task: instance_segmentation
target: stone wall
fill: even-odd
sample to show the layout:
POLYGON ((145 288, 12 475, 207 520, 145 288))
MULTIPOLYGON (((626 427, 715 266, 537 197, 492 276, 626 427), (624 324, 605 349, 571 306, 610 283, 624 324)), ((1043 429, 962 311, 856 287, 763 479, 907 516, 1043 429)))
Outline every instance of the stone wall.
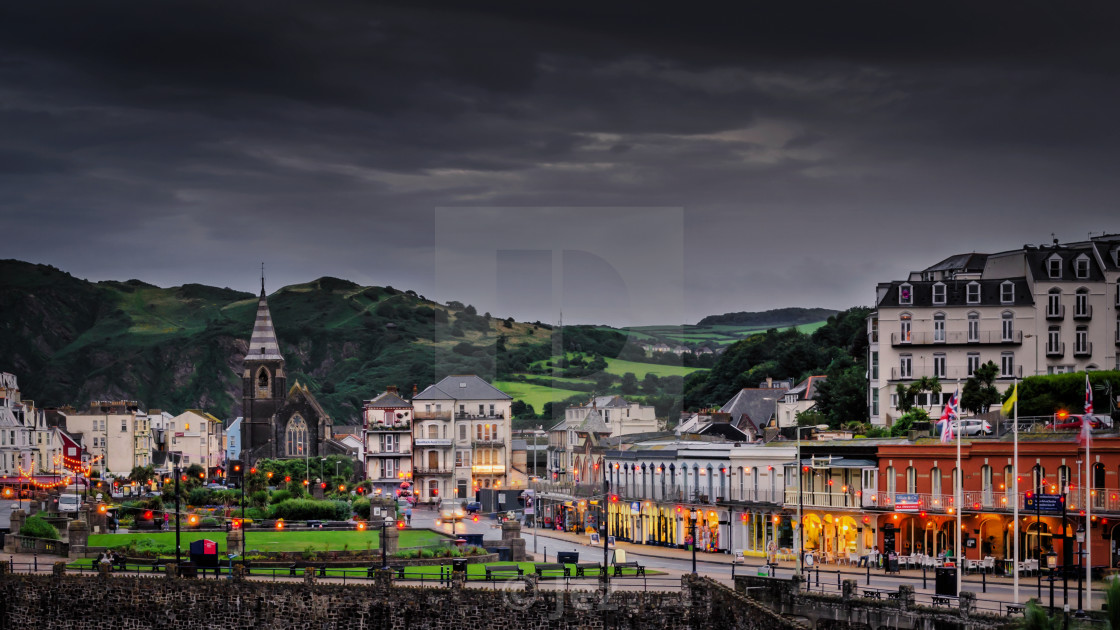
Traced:
POLYGON ((745 630, 798 630, 802 627, 775 616, 745 598, 707 580, 685 577, 681 591, 663 592, 614 591, 604 598, 604 591, 560 591, 535 589, 532 578, 506 591, 457 587, 449 588, 393 587, 378 579, 372 587, 316 583, 313 577, 300 583, 183 579, 164 577, 81 577, 65 575, 11 575, 0 565, 0 628, 19 630, 69 628, 98 630, 164 627, 188 627, 194 630, 237 628, 267 628, 271 630, 314 628, 473 630, 508 630, 525 627, 606 629, 681 630, 688 628, 733 628, 745 630))

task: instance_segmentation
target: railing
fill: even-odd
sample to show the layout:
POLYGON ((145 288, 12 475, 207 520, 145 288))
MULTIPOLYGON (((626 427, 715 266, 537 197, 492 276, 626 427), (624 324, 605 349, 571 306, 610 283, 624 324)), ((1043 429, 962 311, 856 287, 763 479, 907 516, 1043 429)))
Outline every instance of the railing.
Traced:
POLYGON ((1061 342, 1056 344, 1047 343, 1045 349, 1046 356, 1051 357, 1062 357, 1065 353, 1065 342, 1061 342))
POLYGON ((450 421, 452 418, 452 411, 414 411, 413 416, 415 420, 441 420, 450 421))
POLYGON ((472 440, 472 447, 499 447, 504 446, 505 442, 503 439, 498 438, 492 439, 472 440))
MULTIPOLYGON (((890 380, 915 380, 925 377, 938 377, 941 381, 966 380, 972 376, 967 365, 948 365, 943 372, 939 373, 930 365, 915 365, 908 371, 904 373, 900 367, 891 367, 890 380)), ((1011 375, 1000 374, 997 379, 1022 378, 1022 366, 1015 366, 1011 375)))
MULTIPOLYGON (((1014 508, 1014 493, 989 491, 964 491, 961 504, 963 512, 1011 512, 1014 508)), ((919 499, 918 511, 933 513, 948 514, 954 506, 954 498, 952 494, 908 493, 918 495, 919 499)), ((1120 489, 1104 489, 1092 490, 1091 505, 1092 510, 1107 513, 1120 513, 1120 489)), ((864 507, 895 510, 895 495, 885 492, 878 492, 873 495, 871 503, 864 507)), ((1066 508, 1069 513, 1076 513, 1084 508, 1084 490, 1076 491, 1066 494, 1066 508)), ((1026 507, 1025 499, 1029 493, 1025 491, 1018 494, 1020 512, 1026 516, 1035 511, 1026 507)), ((796 505, 796 492, 794 488, 792 503, 787 490, 787 505, 796 505)))
POLYGON ((390 425, 380 424, 370 424, 364 429, 368 432, 411 432, 411 424, 407 423, 403 423, 401 424, 390 425))
POLYGON ((1075 308, 1073 316, 1074 320, 1087 320, 1092 318, 1092 313, 1093 309, 1092 305, 1086 305, 1082 308, 1078 309, 1075 308))
POLYGON ((531 487, 539 493, 545 493, 566 495, 576 497, 585 497, 603 493, 603 488, 602 483, 579 484, 569 483, 539 482, 540 481, 531 483, 531 487))
POLYGON ((482 414, 456 413, 454 417, 457 420, 505 420, 504 416, 500 414, 492 414, 486 413, 482 414))
POLYGON ((1065 305, 1059 305, 1055 308, 1046 307, 1045 316, 1047 320, 1060 320, 1065 318, 1065 305))
POLYGON ((1083 344, 1075 344, 1074 346, 1073 355, 1076 357, 1092 356, 1092 342, 1088 342, 1083 344))
POLYGON ((893 346, 927 345, 1017 345, 1022 343, 1023 334, 1022 330, 1016 330, 1009 336, 1005 336, 1002 331, 982 331, 973 336, 969 335, 968 331, 947 331, 940 333, 928 331, 911 332, 908 337, 898 333, 892 333, 891 342, 893 346))
POLYGON ((418 467, 414 469, 414 475, 449 475, 453 474, 453 469, 435 468, 430 468, 418 467))
POLYGON ((70 543, 60 541, 8 534, 6 538, 17 540, 18 553, 48 554, 52 555, 67 556, 69 552, 70 543))
POLYGON ((797 487, 785 489, 785 505, 795 507, 801 505, 808 507, 853 508, 860 508, 862 496, 857 496, 853 493, 803 490, 799 492, 797 487))

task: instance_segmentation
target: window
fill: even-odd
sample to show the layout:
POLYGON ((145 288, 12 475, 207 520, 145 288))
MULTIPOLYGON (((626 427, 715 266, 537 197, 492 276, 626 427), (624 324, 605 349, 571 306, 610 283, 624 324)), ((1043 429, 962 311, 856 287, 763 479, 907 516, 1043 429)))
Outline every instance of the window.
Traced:
POLYGON ((977 282, 970 282, 966 288, 966 299, 968 304, 979 304, 981 300, 980 299, 981 294, 980 289, 980 284, 977 282))
POLYGON ((945 328, 945 313, 936 313, 933 318, 934 330, 934 341, 937 343, 943 343, 946 341, 945 328))
POLYGON ((382 478, 389 479, 396 477, 396 460, 390 459, 385 459, 382 463, 382 478))
POLYGON ((495 405, 490 403, 489 408, 489 415, 493 417, 493 416, 497 415, 495 413, 495 405))
POLYGON ((391 434, 387 434, 382 436, 382 452, 395 452, 395 435, 391 434))
POLYGON ((967 342, 974 343, 979 341, 979 314, 975 312, 970 312, 967 317, 967 342))
POLYGON ((935 353, 933 356, 934 374, 937 378, 942 379, 946 378, 946 355, 943 353, 935 353))
POLYGON ((1059 288, 1053 288, 1048 292, 1047 299, 1047 316, 1052 317, 1057 317, 1061 315, 1061 293, 1059 288))
POLYGON ((1078 326, 1075 331, 1075 352, 1079 354, 1084 354, 1088 353, 1089 345, 1087 337, 1087 326, 1078 326))
POLYGON ((972 377, 980 366, 980 353, 968 353, 967 358, 967 376, 972 377))
POLYGON ((467 438, 467 428, 466 424, 461 424, 459 427, 459 440, 464 442, 467 438))
POLYGON ((430 424, 428 427, 428 439, 436 439, 440 436, 438 433, 439 429, 438 425, 434 424, 430 424))
POLYGON ((879 399, 879 389, 872 389, 872 404, 871 415, 878 416, 880 412, 879 407, 880 402, 879 399))
POLYGON ((896 491, 896 479, 895 470, 892 465, 886 468, 886 491, 893 501, 896 491))
POLYGON ((288 421, 285 433, 285 451, 288 457, 305 457, 308 453, 308 426, 304 420, 300 415, 296 414, 288 421))
POLYGON ((485 405, 483 404, 479 404, 478 407, 478 415, 481 416, 485 416, 485 405))
POLYGON ((1001 355, 1001 376, 1005 378, 1009 378, 1014 376, 1014 354, 1011 352, 1003 352, 1001 355))
POLYGON ((871 379, 876 381, 879 377, 879 355, 878 351, 871 351, 871 379))
POLYGON ((917 493, 917 470, 912 466, 907 468, 906 473, 906 485, 908 493, 917 493))
POLYGON ((1047 339, 1047 352, 1052 353, 1057 353, 1060 346, 1060 327, 1052 326, 1048 328, 1047 339))
POLYGON ((942 495, 942 475, 940 469, 935 466, 930 470, 931 488, 931 495, 942 495))
POLYGON ((1060 278, 1062 274, 1062 258, 1056 254, 1047 259, 1047 267, 1049 278, 1054 279, 1060 278))
POLYGON ((912 286, 907 283, 902 283, 899 288, 899 303, 905 305, 911 305, 913 302, 912 286))
POLYGON ((1120 306, 1120 278, 1118 278, 1116 285, 1116 297, 1115 301, 1117 306, 1120 306))
MULTIPOLYGON (((869 323, 870 329, 870 338, 871 343, 876 343, 879 341, 878 336, 879 329, 878 328, 878 318, 872 318, 869 323)), ((1120 285, 1118 285, 1118 296, 1120 296, 1120 285)), ((1118 303, 1120 303, 1120 297, 1118 297, 1118 303)))
POLYGON ((1001 316, 1002 329, 1001 330, 1002 335, 1001 337, 1002 341, 1012 341, 1014 336, 1014 314, 1009 311, 1004 311, 1001 316))
POLYGON ((1001 303, 1009 304, 1014 302, 1014 283, 1010 281, 1006 281, 1001 284, 1000 292, 1001 298, 1001 303))
POLYGON ((1089 317, 1091 314, 1090 308, 1088 302, 1088 289, 1084 288, 1077 289, 1075 296, 1075 317, 1089 317))
POLYGON ((1117 318, 1116 324, 1115 339, 1116 343, 1120 344, 1120 315, 1117 318))
POLYGON ((121 431, 123 432, 127 432, 128 428, 126 427, 128 426, 127 419, 123 418, 122 417, 121 424, 121 431))
POLYGON ((944 305, 946 301, 946 285, 939 282, 933 285, 932 298, 934 305, 944 305))
POLYGON ((899 378, 908 379, 912 377, 912 355, 900 355, 900 371, 899 378))
POLYGON ((1087 255, 1081 254, 1075 261, 1075 274, 1077 279, 1085 279, 1089 277, 1089 260, 1087 255))
POLYGON ((900 316, 900 335, 899 339, 901 343, 911 343, 912 316, 908 313, 905 313, 900 316))

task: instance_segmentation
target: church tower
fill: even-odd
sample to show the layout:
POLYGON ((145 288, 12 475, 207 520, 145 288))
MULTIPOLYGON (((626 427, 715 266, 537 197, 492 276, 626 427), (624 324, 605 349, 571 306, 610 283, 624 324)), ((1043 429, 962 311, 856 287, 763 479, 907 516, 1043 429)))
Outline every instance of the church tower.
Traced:
POLYGON ((287 392, 287 380, 284 367, 285 363, 280 351, 264 288, 264 279, 262 274, 261 289, 255 322, 247 353, 244 358, 244 365, 242 389, 243 402, 242 407, 242 452, 254 460, 265 457, 275 457, 278 445, 273 442, 273 418, 284 402, 287 392))

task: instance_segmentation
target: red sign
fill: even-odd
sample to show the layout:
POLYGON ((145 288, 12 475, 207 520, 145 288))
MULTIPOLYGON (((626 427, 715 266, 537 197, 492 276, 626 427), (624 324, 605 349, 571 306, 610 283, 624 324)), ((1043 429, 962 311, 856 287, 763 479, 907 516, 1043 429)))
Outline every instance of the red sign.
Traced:
POLYGON ((203 551, 204 554, 217 554, 217 546, 215 541, 208 540, 204 540, 203 551))

